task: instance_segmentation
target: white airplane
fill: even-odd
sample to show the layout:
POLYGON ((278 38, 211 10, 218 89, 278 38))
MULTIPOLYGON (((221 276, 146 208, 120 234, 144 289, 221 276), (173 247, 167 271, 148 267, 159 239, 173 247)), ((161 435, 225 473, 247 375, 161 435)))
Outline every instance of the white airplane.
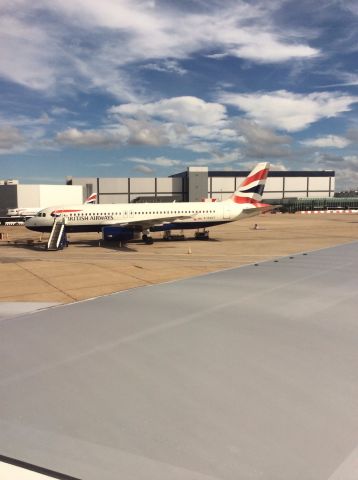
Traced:
POLYGON ((274 208, 270 205, 261 203, 264 188, 269 169, 269 163, 259 163, 250 173, 237 190, 228 199, 221 202, 187 202, 153 203, 111 204, 77 205, 50 207, 42 210, 25 222, 25 226, 29 229, 42 232, 50 232, 55 222, 63 221, 66 233, 79 232, 102 232, 104 240, 117 240, 123 242, 133 239, 141 239, 146 243, 153 243, 150 232, 157 231, 169 232, 173 230, 192 229, 204 229, 203 235, 207 234, 206 228, 254 216, 274 208))
POLYGON ((41 209, 38 207, 25 207, 23 208, 8 209, 7 212, 7 216, 14 217, 12 216, 21 217, 31 217, 36 215, 41 209))
MULTIPOLYGON (((12 217, 32 217, 37 215, 42 209, 38 207, 25 207, 23 208, 8 209, 7 212, 7 216, 12 217)), ((84 203, 87 204, 91 204, 96 203, 97 197, 97 193, 93 193, 86 199, 84 203)))

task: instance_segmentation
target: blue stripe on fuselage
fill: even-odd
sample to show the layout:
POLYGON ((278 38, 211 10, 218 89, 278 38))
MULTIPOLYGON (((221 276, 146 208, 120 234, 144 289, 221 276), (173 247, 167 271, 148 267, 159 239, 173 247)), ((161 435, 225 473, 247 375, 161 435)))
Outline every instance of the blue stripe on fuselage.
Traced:
MULTIPOLYGON (((229 223, 228 221, 188 221, 186 222, 180 222, 166 223, 162 225, 158 225, 150 227, 150 231, 157 232, 171 230, 198 229, 201 228, 206 228, 218 225, 229 223)), ((73 225, 75 226, 66 225, 65 229, 67 233, 102 232, 103 227, 115 227, 116 225, 111 224, 109 225, 73 225)), ((52 225, 50 226, 40 226, 26 227, 30 230, 47 233, 50 233, 52 229, 52 225)), ((133 230, 138 231, 138 225, 132 227, 133 230)), ((132 229, 129 225, 125 228, 132 229)))

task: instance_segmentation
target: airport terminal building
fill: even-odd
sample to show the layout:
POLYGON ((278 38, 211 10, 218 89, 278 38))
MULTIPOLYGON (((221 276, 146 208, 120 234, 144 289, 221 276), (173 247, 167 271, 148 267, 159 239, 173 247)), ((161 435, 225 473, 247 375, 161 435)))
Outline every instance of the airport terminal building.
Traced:
MULTIPOLYGON (((137 177, 128 178, 78 177, 67 177, 67 185, 82 185, 84 198, 97 191, 98 196, 98 203, 165 202, 178 201, 200 201, 207 198, 214 198, 219 201, 227 198, 240 184, 250 171, 211 171, 206 167, 188 167, 186 171, 166 177, 141 178, 137 177)), ((335 171, 270 171, 266 184, 264 195, 265 200, 278 200, 286 198, 322 198, 333 197, 335 192, 335 171)))

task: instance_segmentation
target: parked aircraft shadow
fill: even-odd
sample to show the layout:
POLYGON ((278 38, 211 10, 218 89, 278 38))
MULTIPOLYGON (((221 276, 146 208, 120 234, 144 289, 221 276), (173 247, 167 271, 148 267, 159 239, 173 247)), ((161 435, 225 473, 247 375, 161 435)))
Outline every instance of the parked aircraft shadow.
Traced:
POLYGON ((120 246, 117 244, 106 243, 102 243, 101 246, 102 248, 116 251, 125 252, 137 252, 138 250, 134 248, 132 248, 127 244, 120 246))
POLYGON ((47 244, 45 243, 33 243, 21 242, 17 242, 11 243, 13 242, 9 242, 4 245, 0 245, 3 246, 11 247, 19 249, 42 251, 46 251, 46 248, 47 244))
POLYGON ((203 239, 199 239, 194 237, 186 237, 182 239, 180 238, 177 239, 175 238, 169 240, 163 239, 165 238, 156 239, 155 238, 154 243, 168 243, 166 244, 181 242, 185 241, 200 242, 221 242, 221 240, 214 238, 203 239))
POLYGON ((110 242, 104 242, 104 241, 100 239, 95 239, 97 240, 82 240, 70 241, 69 244, 69 248, 71 248, 71 245, 80 245, 82 249, 83 248, 98 247, 113 250, 133 252, 136 252, 137 250, 129 247, 128 244, 124 244, 120 245, 119 242, 114 242, 116 241, 110 242))
MULTIPOLYGON (((95 239, 97 240, 74 240, 69 242, 69 249, 72 246, 81 246, 81 248, 89 248, 98 247, 115 251, 130 252, 137 252, 136 245, 142 245, 144 244, 142 240, 133 240, 121 245, 117 242, 104 242, 101 240, 95 239)), ((31 242, 23 240, 25 241, 7 242, 1 245, 0 246, 4 246, 33 251, 47 251, 47 242, 31 242)), ((182 241, 189 242, 220 242, 223 241, 215 238, 202 239, 198 239, 194 237, 186 237, 184 238, 174 238, 170 240, 167 240, 163 238, 155 238, 153 243, 166 244, 169 246, 173 243, 184 242, 182 241)), ((151 244, 146 246, 150 249, 151 244)), ((65 246, 64 250, 66 250, 65 246)))

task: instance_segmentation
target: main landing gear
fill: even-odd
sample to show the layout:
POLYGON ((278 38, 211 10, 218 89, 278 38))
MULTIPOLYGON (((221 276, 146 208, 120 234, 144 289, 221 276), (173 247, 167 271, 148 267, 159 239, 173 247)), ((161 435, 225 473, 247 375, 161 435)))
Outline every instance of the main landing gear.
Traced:
MULTIPOLYGON (((185 240, 186 238, 183 233, 179 234, 174 234, 169 230, 168 230, 163 233, 163 239, 168 241, 173 240, 185 240)), ((209 240, 209 231, 205 229, 200 230, 199 228, 194 234, 194 238, 197 240, 209 240)))
POLYGON ((195 233, 195 239, 198 240, 209 240, 209 231, 204 229, 205 230, 201 230, 203 231, 197 230, 195 233))
POLYGON ((142 238, 142 239, 145 244, 149 245, 153 244, 153 238, 149 235, 147 233, 143 233, 142 238))
MULTIPOLYGON (((173 240, 185 240, 185 236, 182 234, 171 234, 173 233, 169 230, 163 233, 163 239, 168 241, 173 240)), ((197 240, 209 240, 209 231, 205 229, 201 230, 198 229, 195 233, 194 238, 197 240)), ((153 239, 150 235, 148 230, 147 232, 143 232, 142 236, 142 240, 145 244, 149 245, 153 244, 153 239)))
POLYGON ((167 241, 171 241, 176 240, 174 241, 181 240, 185 240, 185 237, 182 231, 180 234, 173 234, 171 230, 165 230, 163 234, 163 239, 167 241))

